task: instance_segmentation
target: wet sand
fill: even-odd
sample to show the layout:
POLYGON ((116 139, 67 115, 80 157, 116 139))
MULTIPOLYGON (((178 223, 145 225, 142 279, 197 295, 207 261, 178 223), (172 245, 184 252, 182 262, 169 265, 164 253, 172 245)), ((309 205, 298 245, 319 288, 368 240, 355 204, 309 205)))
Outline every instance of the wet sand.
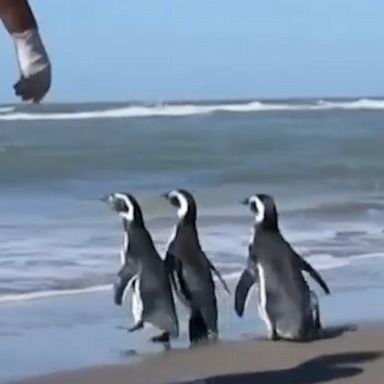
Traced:
POLYGON ((328 338, 310 343, 273 342, 257 339, 232 342, 222 342, 215 345, 198 347, 193 349, 175 350, 158 354, 138 363, 104 366, 56 374, 19 381, 24 384, 151 384, 169 383, 226 384, 245 383, 294 384, 331 383, 382 383, 384 372, 384 326, 361 327, 354 329, 333 329, 328 332, 328 338))

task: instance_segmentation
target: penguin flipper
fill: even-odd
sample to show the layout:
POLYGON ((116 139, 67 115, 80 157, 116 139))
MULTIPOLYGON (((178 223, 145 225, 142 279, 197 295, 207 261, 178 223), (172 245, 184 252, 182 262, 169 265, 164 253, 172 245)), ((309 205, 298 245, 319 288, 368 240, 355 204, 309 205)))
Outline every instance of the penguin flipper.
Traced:
POLYGON ((256 279, 254 274, 247 268, 243 272, 237 284, 235 291, 235 310, 238 316, 242 317, 245 307, 245 303, 249 292, 252 286, 256 283, 256 279))
POLYGON ((309 273, 312 278, 317 282, 327 295, 329 295, 330 291, 328 286, 317 271, 305 260, 301 257, 302 256, 297 255, 299 261, 300 269, 309 273))
POLYGON ((192 296, 187 284, 184 278, 183 274, 182 265, 180 261, 174 256, 169 252, 167 252, 166 259, 164 261, 168 276, 175 291, 178 296, 183 298, 182 301, 184 301, 184 297, 188 302, 192 300, 192 296))
POLYGON ((128 285, 131 285, 135 279, 137 275, 136 269, 129 264, 125 264, 118 273, 116 278, 113 284, 114 300, 115 304, 120 306, 122 305, 123 297, 125 291, 128 285))
POLYGON ((209 265, 212 272, 214 273, 221 283, 225 291, 229 294, 230 294, 230 291, 228 286, 226 282, 217 268, 208 260, 209 261, 209 265))
POLYGON ((172 286, 173 286, 175 290, 177 289, 177 285, 175 279, 176 265, 176 261, 175 256, 174 256, 168 251, 167 250, 166 256, 164 262, 165 269, 172 286))

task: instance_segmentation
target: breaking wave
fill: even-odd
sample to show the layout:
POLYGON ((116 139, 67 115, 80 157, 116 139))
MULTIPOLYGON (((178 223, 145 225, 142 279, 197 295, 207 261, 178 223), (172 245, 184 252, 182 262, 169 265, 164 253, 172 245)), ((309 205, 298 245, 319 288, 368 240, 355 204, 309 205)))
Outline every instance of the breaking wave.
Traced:
MULTIPOLYGON (((21 302, 46 299, 63 296, 78 295, 99 292, 108 291, 112 289, 112 284, 105 284, 79 288, 58 290, 37 291, 13 294, 7 294, 0 296, 0 305, 8 303, 21 302)), ((340 268, 348 266, 356 262, 362 262, 368 259, 382 259, 384 255, 383 253, 378 252, 352 257, 354 258, 335 257, 329 254, 317 254, 308 257, 308 260, 316 269, 321 271, 340 268)), ((238 269, 227 273, 223 273, 223 277, 228 281, 232 281, 237 279, 241 276, 242 266, 238 269)), ((226 266, 226 263, 218 263, 222 267, 226 266)), ((214 281, 218 282, 216 276, 214 281)))
POLYGON ((96 292, 107 291, 113 288, 111 285, 98 285, 100 286, 95 286, 78 289, 53 290, 29 292, 20 294, 9 294, 0 296, 0 304, 12 302, 20 302, 36 300, 44 299, 61 296, 76 295, 96 292))
POLYGON ((254 101, 245 103, 221 104, 164 104, 149 106, 129 106, 89 111, 63 112, 28 112, 18 111, 13 107, 0 107, 0 120, 10 121, 31 120, 73 120, 96 119, 127 118, 150 117, 179 117, 213 113, 217 112, 240 113, 278 111, 295 111, 299 112, 325 110, 384 110, 384 100, 368 99, 360 99, 353 101, 331 101, 321 100, 310 103, 279 103, 254 101))

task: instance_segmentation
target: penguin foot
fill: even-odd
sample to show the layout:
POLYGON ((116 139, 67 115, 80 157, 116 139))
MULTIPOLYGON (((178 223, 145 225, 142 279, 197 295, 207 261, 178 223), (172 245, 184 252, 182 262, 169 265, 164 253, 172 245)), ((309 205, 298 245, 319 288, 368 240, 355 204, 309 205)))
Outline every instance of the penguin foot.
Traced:
POLYGON ((219 340, 218 333, 216 332, 211 332, 209 335, 209 342, 212 343, 217 343, 219 340))
POLYGON ((202 338, 191 340, 190 343, 189 348, 192 349, 201 346, 208 345, 209 343, 209 339, 207 338, 202 337, 202 338))
POLYGON ((138 330, 143 328, 144 326, 144 322, 142 321, 140 321, 137 323, 132 327, 128 329, 128 332, 134 332, 138 330))
POLYGON ((159 335, 151 337, 151 341, 155 343, 169 343, 170 341, 170 336, 169 332, 165 332, 159 335))
POLYGON ((277 341, 281 340, 281 339, 276 330, 277 329, 273 329, 269 337, 270 340, 273 341, 277 341))
POLYGON ((311 340, 316 340, 321 338, 323 329, 320 319, 319 309, 317 306, 311 322, 310 323, 310 328, 307 333, 308 333, 308 341, 311 340))
POLYGON ((323 329, 321 325, 322 324, 315 324, 314 327, 311 332, 311 339, 314 340, 318 340, 322 338, 323 336, 323 329))
POLYGON ((316 331, 320 331, 322 329, 322 325, 319 317, 316 317, 314 323, 314 328, 316 331))
POLYGON ((194 345, 205 343, 208 341, 208 329, 206 324, 200 312, 201 311, 193 311, 189 320, 189 339, 191 346, 194 345))

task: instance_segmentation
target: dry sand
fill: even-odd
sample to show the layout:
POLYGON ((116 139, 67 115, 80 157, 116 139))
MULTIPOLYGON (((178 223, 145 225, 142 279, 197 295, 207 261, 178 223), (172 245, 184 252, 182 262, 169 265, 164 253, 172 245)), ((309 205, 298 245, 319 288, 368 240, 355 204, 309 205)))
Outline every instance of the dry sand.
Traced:
POLYGON ((175 350, 150 357, 139 363, 123 365, 105 366, 51 375, 32 379, 24 380, 23 384, 142 384, 193 382, 197 384, 207 383, 212 384, 246 384, 261 383, 272 384, 353 383, 384 384, 384 327, 367 327, 344 333, 336 337, 305 344, 282 342, 271 342, 263 340, 253 340, 234 342, 223 342, 216 345, 199 347, 189 350, 175 350))

